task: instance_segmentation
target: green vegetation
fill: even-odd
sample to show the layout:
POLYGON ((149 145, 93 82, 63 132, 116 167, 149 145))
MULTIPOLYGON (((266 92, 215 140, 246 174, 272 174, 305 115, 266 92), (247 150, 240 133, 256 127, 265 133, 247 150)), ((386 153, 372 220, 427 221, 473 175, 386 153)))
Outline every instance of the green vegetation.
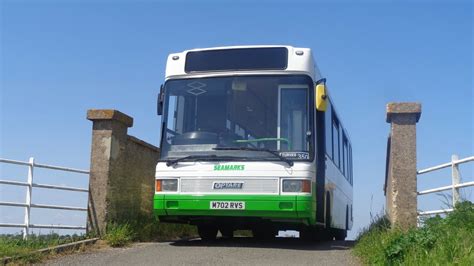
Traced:
POLYGON ((38 253, 33 253, 33 251, 40 249, 58 245, 64 244, 81 240, 87 238, 84 236, 75 235, 69 236, 70 235, 61 236, 57 234, 39 235, 30 235, 28 240, 23 240, 22 235, 17 234, 15 235, 0 235, 0 258, 11 257, 15 260, 23 264, 27 264, 37 262, 45 255, 38 253))
MULTIPOLYGON (((194 226, 177 224, 170 224, 160 223, 154 218, 143 218, 136 219, 131 222, 112 223, 107 229, 107 234, 103 237, 109 246, 116 247, 120 247, 125 246, 134 241, 148 241, 171 240, 188 237, 196 236, 197 232, 194 226)), ((19 233, 14 235, 0 235, 0 258, 11 257, 15 263, 24 264, 29 264, 41 261, 47 254, 38 253, 34 251, 44 248, 60 245, 94 237, 93 235, 65 235, 61 236, 57 234, 39 235, 30 235, 26 242, 19 233)))
POLYGON ((105 237, 107 244, 113 247, 121 247, 129 245, 131 241, 135 238, 135 234, 131 226, 127 223, 123 224, 114 224, 110 225, 107 229, 107 233, 105 237))
POLYGON ((416 228, 405 232, 397 229, 390 230, 390 225, 386 217, 377 217, 369 227, 362 231, 357 240, 358 242, 354 249, 354 253, 361 258, 364 263, 374 265, 474 265, 474 204, 468 201, 466 201, 457 205, 454 212, 451 213, 444 218, 438 216, 424 220, 424 226, 420 228, 416 228))
MULTIPOLYGON (((112 223, 107 229, 104 239, 111 247, 120 247, 125 246, 134 241, 146 241, 173 240, 181 238, 197 236, 197 232, 194 226, 178 224, 170 224, 160 223, 156 218, 148 217, 143 217, 130 221, 125 221, 112 223)), ((21 235, 17 234, 15 235, 0 235, 0 258, 8 257, 12 257, 14 261, 23 264, 28 264, 40 261, 46 255, 35 252, 36 250, 73 242, 93 237, 93 235, 71 235, 61 236, 57 234, 39 235, 30 235, 27 241, 23 240, 21 235)))
POLYGON ((197 232, 196 227, 184 224, 174 224, 160 223, 156 218, 150 217, 142 217, 132 220, 126 220, 119 222, 112 223, 107 229, 107 233, 105 239, 110 246, 117 247, 125 246, 134 241, 142 241, 140 242, 149 241, 174 240, 178 239, 196 236, 197 232))

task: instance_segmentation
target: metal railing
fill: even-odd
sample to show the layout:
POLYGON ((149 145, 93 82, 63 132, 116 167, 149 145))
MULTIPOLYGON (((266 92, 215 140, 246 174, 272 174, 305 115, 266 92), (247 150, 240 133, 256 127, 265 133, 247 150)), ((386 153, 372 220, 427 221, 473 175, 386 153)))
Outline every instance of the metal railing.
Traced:
POLYGON ((424 174, 445 168, 451 167, 452 177, 452 185, 435 188, 417 192, 418 195, 424 195, 448 190, 452 190, 452 208, 444 209, 429 211, 422 211, 418 212, 418 215, 421 216, 447 213, 453 211, 454 207, 456 203, 460 202, 460 188, 471 186, 474 186, 474 181, 460 183, 461 179, 459 168, 459 165, 465 163, 469 162, 474 161, 474 156, 469 157, 459 160, 458 155, 452 155, 451 162, 439 165, 421 170, 417 171, 418 175, 424 174))
POLYGON ((85 230, 86 226, 58 225, 54 225, 34 224, 30 223, 30 212, 31 208, 40 208, 53 209, 77 211, 87 211, 87 208, 55 205, 35 204, 31 202, 32 196, 32 187, 50 189, 71 191, 88 193, 89 189, 82 188, 34 183, 34 168, 42 168, 54 170, 84 174, 89 175, 89 171, 85 170, 41 164, 35 163, 34 158, 30 158, 28 162, 5 159, 0 158, 0 163, 28 166, 28 173, 27 182, 23 182, 6 180, 0 180, 0 184, 7 185, 27 187, 26 196, 26 200, 24 203, 14 202, 8 202, 0 201, 0 206, 25 207, 24 224, 12 223, 0 223, 0 227, 12 227, 23 228, 23 238, 28 239, 29 229, 32 228, 67 229, 85 230))

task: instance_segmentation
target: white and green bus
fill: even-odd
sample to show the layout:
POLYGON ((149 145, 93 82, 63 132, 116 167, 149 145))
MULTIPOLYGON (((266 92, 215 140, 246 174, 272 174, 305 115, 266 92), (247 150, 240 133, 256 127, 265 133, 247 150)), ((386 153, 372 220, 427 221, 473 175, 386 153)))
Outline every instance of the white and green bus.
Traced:
POLYGON ((326 85, 314 61, 311 49, 286 46, 235 46, 188 50, 180 53, 170 54, 167 61, 165 82, 161 89, 158 102, 158 114, 162 115, 161 136, 161 155, 156 167, 154 203, 154 214, 163 222, 197 225, 200 237, 205 240, 215 239, 218 232, 224 237, 232 237, 235 230, 251 230, 256 238, 270 238, 275 236, 279 230, 299 230, 301 237, 312 239, 344 239, 353 225, 352 152, 350 139, 339 118, 330 95, 326 91, 326 85))

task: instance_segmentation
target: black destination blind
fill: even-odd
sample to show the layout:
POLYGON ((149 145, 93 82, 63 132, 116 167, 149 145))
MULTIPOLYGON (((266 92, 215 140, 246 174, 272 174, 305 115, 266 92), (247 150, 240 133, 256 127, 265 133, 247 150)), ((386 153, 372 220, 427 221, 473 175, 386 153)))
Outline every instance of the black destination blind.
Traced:
POLYGON ((288 50, 283 47, 277 47, 273 48, 253 48, 231 49, 220 50, 198 51, 187 53, 185 65, 185 70, 187 73, 192 72, 217 71, 242 70, 283 70, 287 68, 288 50))

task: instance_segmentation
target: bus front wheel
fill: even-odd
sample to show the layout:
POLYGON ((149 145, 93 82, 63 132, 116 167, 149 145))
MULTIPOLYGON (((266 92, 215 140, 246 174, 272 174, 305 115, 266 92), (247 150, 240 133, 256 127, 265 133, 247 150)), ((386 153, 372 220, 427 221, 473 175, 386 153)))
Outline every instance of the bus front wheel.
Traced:
POLYGON ((233 228, 229 227, 223 227, 218 230, 220 231, 223 238, 233 238, 234 234, 234 232, 233 228))
POLYGON ((266 228, 258 227, 252 229, 252 233, 253 237, 259 240, 268 240, 272 239, 276 236, 277 232, 277 231, 272 228, 266 228))
POLYGON ((218 231, 217 227, 206 225, 199 225, 198 228, 198 233, 201 239, 207 241, 211 240, 215 240, 217 235, 217 231, 218 231))

